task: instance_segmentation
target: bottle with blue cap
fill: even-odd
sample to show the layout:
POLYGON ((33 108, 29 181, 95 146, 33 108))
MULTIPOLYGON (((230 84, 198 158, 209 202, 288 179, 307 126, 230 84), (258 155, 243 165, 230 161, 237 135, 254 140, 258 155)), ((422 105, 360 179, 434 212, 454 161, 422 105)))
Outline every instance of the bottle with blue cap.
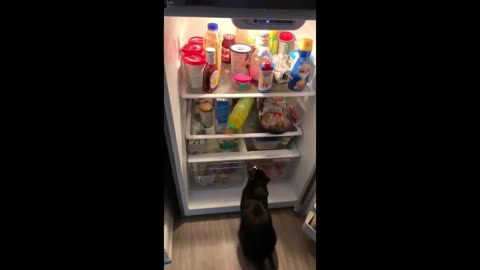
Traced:
POLYGON ((217 69, 220 73, 221 69, 221 37, 218 31, 218 24, 216 23, 208 23, 207 27, 208 27, 204 40, 204 50, 206 50, 206 48, 211 47, 215 48, 215 60, 217 69))

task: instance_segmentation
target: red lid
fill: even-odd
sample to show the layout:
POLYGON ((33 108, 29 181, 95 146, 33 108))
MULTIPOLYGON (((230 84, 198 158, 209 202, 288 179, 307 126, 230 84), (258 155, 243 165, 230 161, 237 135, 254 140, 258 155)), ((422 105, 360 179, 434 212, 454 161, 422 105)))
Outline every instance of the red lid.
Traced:
POLYGON ((251 81, 253 79, 249 76, 244 74, 239 73, 235 73, 237 74, 234 74, 233 79, 237 82, 242 83, 246 83, 251 81))
POLYGON ((205 63, 205 57, 200 54, 196 53, 187 53, 182 56, 182 60, 185 64, 192 65, 204 65, 205 63))
POLYGON ((233 40, 235 37, 235 35, 231 34, 224 34, 223 37, 224 40, 233 40))
POLYGON ((283 41, 288 41, 286 42, 293 40, 294 36, 291 32, 281 32, 279 36, 279 39, 283 41))
POLYGON ((264 69, 266 70, 270 70, 272 69, 271 66, 272 63, 269 61, 265 61, 263 64, 264 69))
POLYGON ((203 50, 202 46, 198 44, 190 43, 188 43, 184 45, 181 50, 182 50, 183 53, 201 53, 203 50))
POLYGON ((195 37, 191 37, 188 42, 189 43, 197 44, 203 46, 204 38, 200 36, 193 36, 195 37))

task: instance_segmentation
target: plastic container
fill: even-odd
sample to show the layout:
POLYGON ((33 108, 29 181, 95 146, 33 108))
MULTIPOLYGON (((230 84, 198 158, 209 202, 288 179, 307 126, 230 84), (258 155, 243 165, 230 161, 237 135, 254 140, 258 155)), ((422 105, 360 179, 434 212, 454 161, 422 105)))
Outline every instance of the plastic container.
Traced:
POLYGON ((195 53, 200 54, 202 54, 203 50, 203 49, 202 45, 191 43, 186 43, 181 49, 182 53, 187 54, 195 53))
POLYGON ((227 34, 223 35, 222 49, 222 53, 221 57, 223 62, 225 63, 229 63, 231 62, 230 57, 230 47, 235 44, 235 35, 230 34, 227 34))
POLYGON ((205 65, 205 57, 200 54, 195 54, 192 53, 188 54, 184 54, 182 57, 182 61, 186 70, 187 78, 187 80, 189 84, 192 88, 202 88, 203 80, 203 69, 205 65))
POLYGON ((294 35, 290 32, 281 32, 279 36, 278 54, 281 54, 288 55, 290 51, 292 51, 294 48, 294 35))
POLYGON ((245 122, 253 106, 255 99, 253 98, 241 98, 237 103, 230 114, 228 122, 229 126, 234 125, 235 130, 241 129, 245 122))
POLYGON ((239 73, 238 73, 234 75, 232 79, 233 84, 233 88, 238 91, 243 92, 248 90, 250 85, 251 77, 247 75, 239 73))
POLYGON ((281 142, 279 138, 275 137, 266 137, 262 138, 252 138, 253 145, 255 149, 260 150, 271 150, 277 148, 281 142))
POLYGON ((231 63, 231 72, 232 74, 236 74, 238 73, 248 75, 248 70, 246 66, 248 58, 252 50, 250 46, 246 44, 235 44, 230 47, 231 63))
POLYGON ((206 32, 204 40, 204 49, 209 48, 207 47, 212 47, 216 49, 216 55, 215 59, 217 69, 221 72, 221 39, 220 35, 218 31, 218 24, 214 23, 208 23, 207 27, 208 29, 206 32))
POLYGON ((204 38, 199 36, 197 36, 193 37, 189 38, 189 39, 188 43, 195 44, 199 45, 203 47, 204 42, 204 38))

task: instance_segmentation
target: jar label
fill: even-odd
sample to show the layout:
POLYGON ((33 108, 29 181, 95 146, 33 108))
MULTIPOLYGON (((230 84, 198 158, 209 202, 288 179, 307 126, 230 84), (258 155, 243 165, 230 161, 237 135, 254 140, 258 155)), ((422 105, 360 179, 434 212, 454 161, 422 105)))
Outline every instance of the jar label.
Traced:
POLYGON ((212 89, 216 89, 217 85, 218 87, 219 81, 219 74, 218 70, 215 70, 212 74, 210 78, 210 88, 212 89))
POLYGON ((227 62, 231 61, 230 60, 230 49, 222 47, 222 61, 227 62))
POLYGON ((270 90, 272 86, 273 76, 273 70, 270 70, 266 71, 262 71, 259 80, 258 89, 259 91, 263 91, 270 90))

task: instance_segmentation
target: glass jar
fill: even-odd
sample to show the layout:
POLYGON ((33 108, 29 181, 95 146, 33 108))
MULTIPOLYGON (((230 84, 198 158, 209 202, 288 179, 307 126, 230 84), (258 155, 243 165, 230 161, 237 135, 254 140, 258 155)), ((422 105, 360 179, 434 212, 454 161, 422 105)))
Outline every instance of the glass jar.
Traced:
POLYGON ((222 57, 222 62, 226 63, 230 63, 231 62, 230 55, 230 47, 235 44, 235 35, 229 34, 225 34, 224 36, 223 34, 222 50, 221 59, 222 57))

